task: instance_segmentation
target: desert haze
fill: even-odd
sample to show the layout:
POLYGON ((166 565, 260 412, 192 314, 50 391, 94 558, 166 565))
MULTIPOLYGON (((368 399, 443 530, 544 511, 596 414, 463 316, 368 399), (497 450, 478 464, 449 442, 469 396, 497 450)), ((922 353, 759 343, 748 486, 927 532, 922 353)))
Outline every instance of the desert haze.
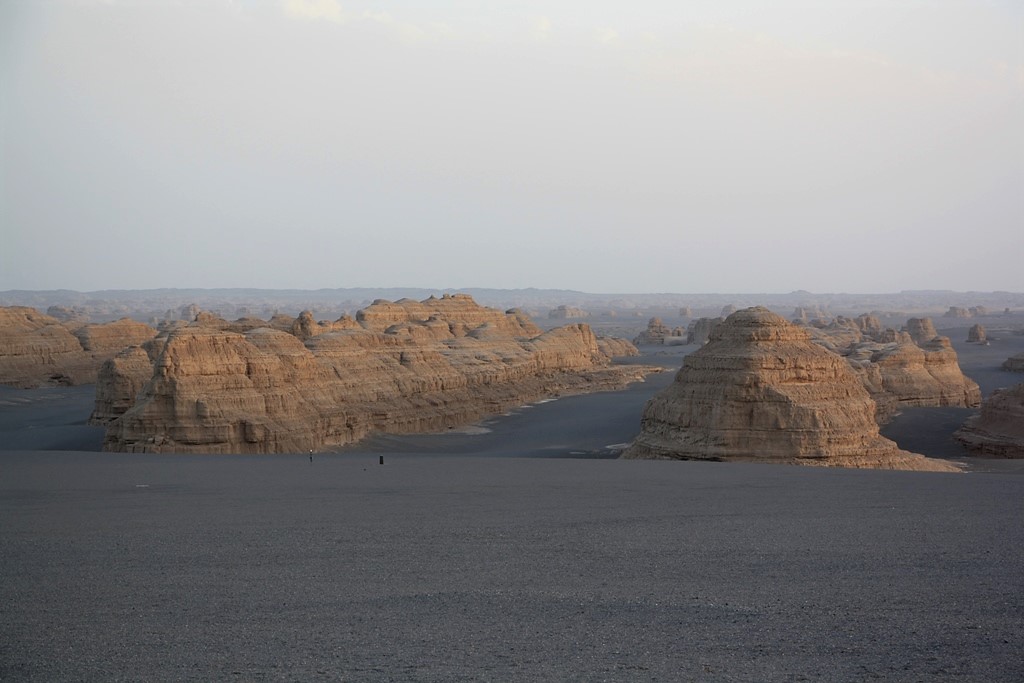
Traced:
POLYGON ((293 306, 324 300, 323 292, 5 292, 4 300, 45 305, 0 308, 0 395, 0 529, 4 649, 0 675, 16 679, 131 678, 190 680, 229 679, 477 680, 481 678, 770 680, 798 676, 837 681, 871 675, 889 679, 1008 681, 1019 679, 1022 596, 1013 578, 1023 570, 1021 434, 1003 416, 1022 409, 1013 359, 1024 353, 1024 294, 917 292, 863 298, 805 293, 760 296, 776 308, 746 307, 747 295, 594 295, 536 290, 489 292, 529 306, 502 311, 456 293, 370 302, 325 320, 293 306), (244 316, 229 320, 193 302, 210 301, 244 316), (347 437, 331 440, 332 424, 345 426, 347 437))
POLYGON ((1016 682, 1024 680, 1024 373, 1024 3, 987 1, 744 0, 382 3, 368 0, 54 0, 0 2, 0 681, 294 681, 861 681, 1016 682))

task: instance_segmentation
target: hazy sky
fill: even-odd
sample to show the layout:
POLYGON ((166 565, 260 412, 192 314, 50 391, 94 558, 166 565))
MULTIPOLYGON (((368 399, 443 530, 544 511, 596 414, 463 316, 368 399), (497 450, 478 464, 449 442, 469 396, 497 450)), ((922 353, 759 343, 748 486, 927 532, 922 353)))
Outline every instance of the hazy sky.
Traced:
POLYGON ((1024 290, 1024 4, 1016 0, 533 1, 185 0, 12 1, 0 5, 0 289, 203 287, 555 287, 597 292, 881 292, 905 289, 1024 290))

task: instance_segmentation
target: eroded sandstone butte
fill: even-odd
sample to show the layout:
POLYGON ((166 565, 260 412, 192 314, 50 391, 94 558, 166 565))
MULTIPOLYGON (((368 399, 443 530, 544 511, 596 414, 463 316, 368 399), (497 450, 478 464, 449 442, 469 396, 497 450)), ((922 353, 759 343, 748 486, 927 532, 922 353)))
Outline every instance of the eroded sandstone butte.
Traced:
POLYGON ((846 358, 877 405, 877 421, 884 423, 903 407, 977 407, 981 401, 980 387, 962 372, 956 352, 947 337, 937 335, 932 321, 927 318, 910 318, 904 330, 882 329, 876 317, 862 315, 853 319, 841 317, 805 327, 815 342, 846 358))
POLYGON ((646 403, 639 436, 623 454, 625 458, 683 459, 766 462, 823 466, 944 471, 959 471, 952 465, 900 450, 896 444, 880 435, 875 418, 875 404, 843 358, 813 342, 807 331, 760 306, 735 312, 713 330, 706 345, 686 357, 672 385, 646 403))
POLYGON ((0 307, 0 383, 25 388, 51 384, 83 384, 95 381, 99 366, 124 348, 142 343, 156 335, 157 331, 148 325, 128 319, 102 324, 84 324, 79 320, 64 322, 29 307, 0 307))
POLYGON ((955 438, 963 444, 971 454, 982 457, 1015 458, 1024 458, 1024 382, 1007 389, 998 389, 982 403, 981 410, 979 414, 968 419, 964 426, 955 433, 955 438))
MULTIPOLYGON (((422 301, 377 301, 351 318, 322 324, 302 315, 287 330, 265 327, 230 329, 233 324, 208 318, 170 331, 157 354, 142 349, 124 353, 107 366, 110 371, 97 387, 97 420, 119 413, 124 396, 139 384, 139 369, 152 354, 152 369, 129 407, 109 423, 105 440, 106 450, 145 452, 250 453, 297 452, 352 443, 372 432, 402 433, 436 431, 467 423, 530 401, 554 395, 620 388, 652 371, 653 367, 613 365, 589 326, 578 323, 543 332, 518 310, 505 313, 477 305, 469 296, 454 295, 422 301)), ((606 350, 636 351, 621 341, 603 343, 606 350)))

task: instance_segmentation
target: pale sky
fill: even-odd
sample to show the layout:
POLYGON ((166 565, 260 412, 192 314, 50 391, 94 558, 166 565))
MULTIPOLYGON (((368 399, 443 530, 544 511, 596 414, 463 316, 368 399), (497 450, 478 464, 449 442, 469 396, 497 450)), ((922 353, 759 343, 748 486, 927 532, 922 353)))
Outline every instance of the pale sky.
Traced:
POLYGON ((1024 3, 1008 0, 802 0, 588 1, 130 0, 7 1, 0 7, 0 289, 429 287, 564 288, 595 292, 883 292, 913 289, 1024 290, 1024 3))

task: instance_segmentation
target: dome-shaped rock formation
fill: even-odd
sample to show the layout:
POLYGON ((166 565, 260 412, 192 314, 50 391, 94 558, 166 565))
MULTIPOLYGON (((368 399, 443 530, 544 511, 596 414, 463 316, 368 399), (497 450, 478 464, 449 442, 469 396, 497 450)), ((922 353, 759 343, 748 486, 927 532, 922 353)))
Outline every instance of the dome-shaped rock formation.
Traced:
POLYGON ((875 404, 842 357, 813 343, 805 330, 760 306, 736 312, 714 329, 707 345, 687 356, 673 384, 648 402, 643 413, 641 433, 622 457, 746 461, 869 468, 958 471, 953 465, 900 450, 896 444, 880 436, 875 419, 875 404))
POLYGON ((652 317, 649 321, 646 329, 642 332, 633 340, 633 344, 638 345, 648 345, 663 344, 666 337, 672 336, 672 329, 663 323, 662 319, 657 317, 652 317))

